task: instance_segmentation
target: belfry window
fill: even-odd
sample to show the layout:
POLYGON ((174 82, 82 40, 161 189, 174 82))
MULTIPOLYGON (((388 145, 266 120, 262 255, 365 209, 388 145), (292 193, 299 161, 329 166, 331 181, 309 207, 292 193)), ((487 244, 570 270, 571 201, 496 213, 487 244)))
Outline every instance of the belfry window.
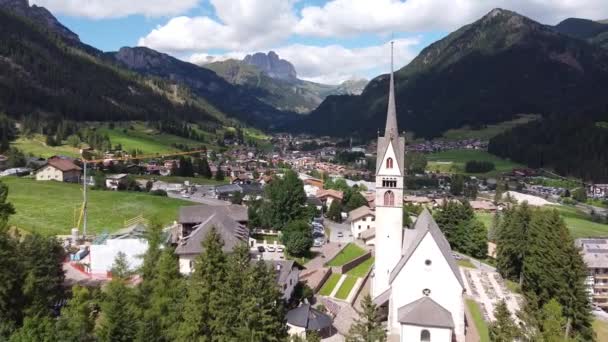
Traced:
POLYGON ((397 181, 393 179, 383 179, 382 182, 382 186, 385 187, 393 188, 397 186, 397 181))
POLYGON ((391 191, 386 191, 384 195, 384 205, 387 206, 393 206, 394 204, 394 193, 391 191))
POLYGON ((386 164, 386 168, 388 169, 392 169, 393 167, 393 159, 389 157, 388 159, 387 157, 386 164))

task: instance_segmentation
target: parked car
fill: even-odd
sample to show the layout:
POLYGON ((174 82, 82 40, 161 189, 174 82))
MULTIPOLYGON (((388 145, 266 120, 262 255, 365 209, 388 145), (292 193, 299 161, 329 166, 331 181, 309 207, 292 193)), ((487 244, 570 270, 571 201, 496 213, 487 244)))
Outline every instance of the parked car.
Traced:
POLYGON ((313 247, 321 247, 323 245, 324 241, 325 240, 315 239, 313 243, 313 247))
POLYGON ((265 250, 264 246, 258 246, 257 248, 258 252, 262 253, 266 251, 265 250))
POLYGON ((313 232, 312 236, 314 237, 312 238, 320 238, 324 237, 324 234, 321 232, 313 232))
POLYGON ((276 251, 275 247, 271 246, 268 246, 267 249, 268 252, 274 252, 276 251))
POLYGON ((280 253, 284 252, 284 247, 282 246, 278 246, 277 248, 277 252, 282 252, 280 253))
POLYGON ((345 236, 343 234, 343 232, 339 232, 338 231, 337 236, 341 238, 341 237, 345 236))

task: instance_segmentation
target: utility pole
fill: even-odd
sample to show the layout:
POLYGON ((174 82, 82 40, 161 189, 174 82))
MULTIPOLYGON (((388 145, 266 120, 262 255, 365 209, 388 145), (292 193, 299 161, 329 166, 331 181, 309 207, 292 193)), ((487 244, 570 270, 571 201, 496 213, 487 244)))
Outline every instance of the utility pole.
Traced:
POLYGON ((83 156, 84 175, 83 188, 83 238, 86 239, 87 231, 87 163, 83 156))

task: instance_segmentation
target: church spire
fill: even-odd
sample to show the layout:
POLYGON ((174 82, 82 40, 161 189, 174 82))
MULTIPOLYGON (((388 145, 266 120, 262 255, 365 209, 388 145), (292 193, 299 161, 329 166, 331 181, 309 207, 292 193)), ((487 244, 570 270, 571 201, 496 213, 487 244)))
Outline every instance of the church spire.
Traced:
POLYGON ((395 97, 393 67, 394 43, 395 42, 391 41, 391 65, 390 80, 389 93, 387 114, 387 118, 385 132, 385 137, 390 139, 398 137, 399 133, 397 123, 397 118, 395 97))

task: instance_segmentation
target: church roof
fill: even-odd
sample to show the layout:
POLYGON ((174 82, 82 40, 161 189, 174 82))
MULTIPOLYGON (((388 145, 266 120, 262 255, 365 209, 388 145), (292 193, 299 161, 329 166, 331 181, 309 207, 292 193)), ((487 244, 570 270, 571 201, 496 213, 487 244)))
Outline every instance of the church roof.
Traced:
POLYGON ((287 313, 286 318, 288 323, 294 326, 305 328, 307 330, 313 330, 317 331, 331 326, 332 322, 331 317, 313 308, 312 308, 310 304, 302 304, 301 306, 291 310, 287 313))
POLYGON ((401 258, 391 273, 389 279, 389 283, 392 283, 419 245, 423 240, 427 233, 431 235, 435 241, 453 273, 462 287, 464 289, 464 283, 457 264, 453 257, 449 243, 437 225, 429 211, 425 207, 414 224, 414 232, 410 231, 406 233, 403 243, 405 248, 403 249, 401 258))
POLYGON ((449 311, 433 300, 429 297, 425 296, 398 309, 398 321, 403 324, 443 328, 449 328, 453 329, 455 327, 452 315, 449 311))

